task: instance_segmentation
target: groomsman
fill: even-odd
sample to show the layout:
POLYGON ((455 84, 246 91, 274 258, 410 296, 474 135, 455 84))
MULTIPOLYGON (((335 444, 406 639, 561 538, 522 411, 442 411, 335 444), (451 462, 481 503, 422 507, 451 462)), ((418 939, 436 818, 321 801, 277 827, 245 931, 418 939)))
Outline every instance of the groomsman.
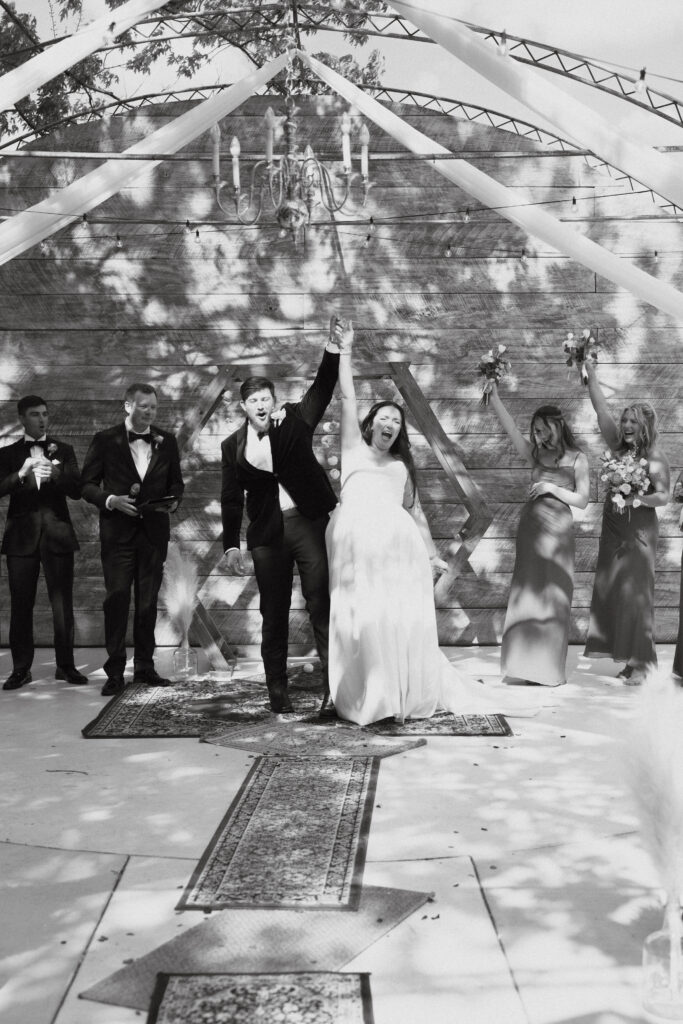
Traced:
POLYGON ((11 605, 9 637, 13 669, 3 686, 4 691, 18 689, 32 681, 31 668, 34 655, 33 614, 40 569, 42 565, 53 616, 56 678, 77 685, 87 684, 87 677, 76 669, 74 662, 74 627, 73 604, 74 553, 79 546, 71 521, 66 498, 80 499, 80 477, 73 447, 47 435, 48 413, 46 401, 38 395, 26 395, 17 404, 18 416, 25 433, 19 441, 0 449, 0 497, 10 494, 6 525, 0 550, 5 554, 11 605))
POLYGON ((158 596, 170 534, 169 512, 176 511, 184 489, 176 437, 171 433, 153 426, 158 406, 156 390, 147 383, 132 383, 124 395, 125 421, 94 436, 84 462, 82 477, 82 497, 100 509, 101 556, 106 594, 103 606, 107 657, 104 667, 107 679, 101 694, 109 696, 123 692, 126 660, 125 643, 132 587, 135 597, 133 628, 134 648, 134 682, 165 687, 172 682, 156 673, 153 660, 158 596))
POLYGON ((246 418, 244 424, 222 442, 222 510, 223 544, 229 570, 240 575, 245 572, 240 549, 240 532, 245 496, 248 521, 246 542, 252 556, 259 593, 262 622, 262 654, 271 708, 276 714, 294 711, 287 690, 288 632, 294 562, 298 566, 301 586, 322 667, 326 690, 322 714, 329 695, 327 676, 329 622, 329 599, 325 531, 330 512, 338 501, 327 477, 312 451, 313 434, 331 399, 339 372, 338 321, 333 317, 328 343, 315 379, 299 403, 286 403, 284 420, 273 422, 275 394, 273 382, 263 377, 250 377, 240 386, 241 406, 246 418))

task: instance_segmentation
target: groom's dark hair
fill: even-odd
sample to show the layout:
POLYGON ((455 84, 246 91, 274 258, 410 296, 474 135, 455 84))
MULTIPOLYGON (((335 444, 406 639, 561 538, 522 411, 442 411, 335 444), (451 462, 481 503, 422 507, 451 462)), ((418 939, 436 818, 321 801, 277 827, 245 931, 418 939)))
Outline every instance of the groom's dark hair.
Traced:
POLYGON ((267 378, 259 376, 253 376, 246 379, 242 384, 240 388, 240 396, 242 401, 245 401, 249 395, 261 390, 268 389, 274 397, 275 395, 275 390, 273 382, 267 378))

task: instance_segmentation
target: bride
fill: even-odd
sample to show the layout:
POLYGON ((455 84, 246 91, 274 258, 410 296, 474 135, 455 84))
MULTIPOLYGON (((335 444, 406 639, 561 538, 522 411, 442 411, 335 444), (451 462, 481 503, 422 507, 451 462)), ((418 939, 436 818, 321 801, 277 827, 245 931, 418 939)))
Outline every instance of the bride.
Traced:
POLYGON ((329 649, 330 696, 339 717, 363 725, 393 716, 398 719, 431 717, 439 708, 461 713, 494 711, 476 683, 467 684, 439 650, 431 573, 448 567, 438 556, 417 493, 414 468, 403 409, 391 400, 375 403, 359 427, 351 359, 353 324, 338 319, 334 330, 340 346, 339 385, 342 399, 341 428, 342 482, 340 505, 332 512, 326 535, 330 577, 331 603, 329 649))

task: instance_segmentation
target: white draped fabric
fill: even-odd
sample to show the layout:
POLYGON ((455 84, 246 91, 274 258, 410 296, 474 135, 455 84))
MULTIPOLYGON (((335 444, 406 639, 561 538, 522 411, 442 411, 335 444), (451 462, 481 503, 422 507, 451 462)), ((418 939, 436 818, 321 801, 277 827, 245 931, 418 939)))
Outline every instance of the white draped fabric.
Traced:
MULTIPOLYGON (((683 293, 650 275, 598 245, 536 206, 519 206, 519 199, 515 193, 461 159, 437 160, 428 165, 486 206, 497 209, 501 216, 516 224, 562 253, 572 258, 657 308, 677 318, 683 318, 683 293)), ((418 155, 448 153, 448 149, 433 141, 316 59, 300 51, 300 58, 324 81, 351 104, 407 149, 418 155)))
POLYGON ((67 38, 48 47, 42 52, 0 78, 0 93, 4 109, 9 109, 18 101, 102 47, 110 44, 112 39, 127 31, 148 14, 162 7, 168 0, 130 0, 120 7, 95 20, 67 38))
POLYGON ((554 125, 563 136, 583 149, 587 149, 639 181, 679 207, 683 208, 683 179, 677 166, 664 155, 646 144, 633 141, 607 119, 553 84, 547 76, 512 59, 502 59, 493 46, 477 38, 474 33, 450 19, 421 9, 417 4, 391 0, 391 5, 450 53, 494 84, 554 125))
MULTIPOLYGON (((18 214, 0 225, 0 264, 7 262, 59 229, 68 225, 162 162, 133 160, 129 163, 118 159, 108 161, 49 198, 18 214)), ((125 153, 130 154, 174 153, 210 128, 218 121, 237 107, 284 68, 287 62, 287 54, 282 54, 263 67, 252 72, 224 92, 214 96, 188 111, 129 148, 125 153)))

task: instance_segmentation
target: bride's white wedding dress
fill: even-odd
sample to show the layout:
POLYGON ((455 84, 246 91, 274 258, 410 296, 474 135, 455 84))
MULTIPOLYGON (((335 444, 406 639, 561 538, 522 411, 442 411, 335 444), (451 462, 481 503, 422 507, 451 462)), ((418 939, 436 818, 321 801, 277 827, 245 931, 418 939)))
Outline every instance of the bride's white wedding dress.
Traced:
POLYGON ((379 463, 368 445, 361 443, 350 448, 343 456, 341 503, 332 513, 326 535, 330 575, 331 608, 329 646, 330 693, 340 718, 364 725, 389 717, 426 718, 443 708, 457 713, 499 711, 482 692, 480 684, 468 683, 439 650, 430 561, 417 523, 402 504, 408 469, 400 459, 379 463))

